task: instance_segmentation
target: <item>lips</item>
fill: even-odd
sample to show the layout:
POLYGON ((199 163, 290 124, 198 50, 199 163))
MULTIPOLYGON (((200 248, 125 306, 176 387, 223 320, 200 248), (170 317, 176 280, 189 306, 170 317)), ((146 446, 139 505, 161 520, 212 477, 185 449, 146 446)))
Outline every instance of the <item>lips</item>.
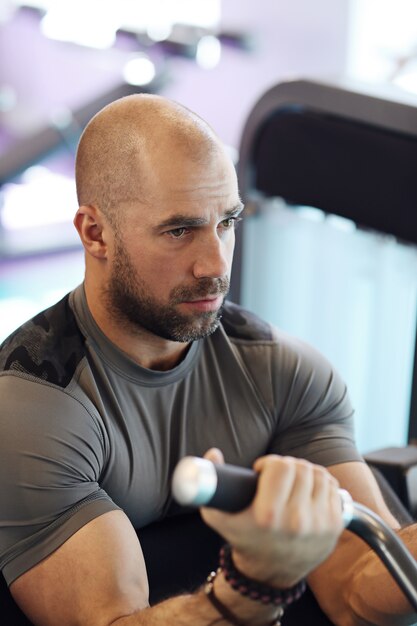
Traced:
POLYGON ((223 300, 223 295, 219 295, 215 296, 210 295, 187 301, 183 301, 181 304, 187 307, 192 309, 204 312, 217 311, 221 307, 223 300))
POLYGON ((223 297, 224 294, 217 294, 215 295, 211 295, 203 296, 185 301, 188 302, 192 302, 209 301, 213 301, 218 299, 219 298, 223 297))
POLYGON ((191 285, 187 285, 179 286, 173 289, 170 294, 170 303, 173 305, 180 305, 183 303, 208 302, 217 300, 219 298, 224 298, 228 292, 230 286, 229 279, 225 277, 214 279, 207 278, 200 278, 198 281, 191 285))

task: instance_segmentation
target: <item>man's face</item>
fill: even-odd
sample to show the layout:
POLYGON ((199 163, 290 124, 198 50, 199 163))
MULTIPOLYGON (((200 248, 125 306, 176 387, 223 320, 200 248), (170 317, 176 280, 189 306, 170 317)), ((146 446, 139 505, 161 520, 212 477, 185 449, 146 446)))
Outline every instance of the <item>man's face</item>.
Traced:
POLYGON ((171 341, 187 342, 209 335, 218 327, 224 298, 228 291, 234 244, 234 227, 241 208, 234 168, 220 152, 200 162, 180 160, 160 163, 156 175, 148 183, 147 203, 128 207, 114 236, 111 266, 105 296, 111 314, 115 322, 121 324, 130 332, 148 332, 171 341))

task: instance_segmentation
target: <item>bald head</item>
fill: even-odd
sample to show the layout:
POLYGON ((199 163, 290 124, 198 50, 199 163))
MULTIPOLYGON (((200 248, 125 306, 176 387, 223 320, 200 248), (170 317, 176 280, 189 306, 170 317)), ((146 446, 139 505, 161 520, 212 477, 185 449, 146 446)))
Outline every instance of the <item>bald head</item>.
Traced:
POLYGON ((117 221, 121 204, 131 201, 149 201, 152 193, 152 185, 150 181, 155 181, 154 173, 160 158, 169 154, 175 159, 183 158, 195 161, 203 160, 213 153, 221 149, 221 144, 211 128, 198 116, 181 105, 161 97, 152 95, 136 94, 118 100, 108 105, 93 117, 82 134, 78 148, 76 162, 76 182, 79 205, 93 205, 99 208, 112 223, 117 221))

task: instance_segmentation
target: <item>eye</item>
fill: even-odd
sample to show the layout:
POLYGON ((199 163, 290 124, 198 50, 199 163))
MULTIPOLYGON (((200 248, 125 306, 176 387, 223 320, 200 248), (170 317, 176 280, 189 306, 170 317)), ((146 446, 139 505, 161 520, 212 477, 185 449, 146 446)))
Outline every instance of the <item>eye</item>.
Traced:
POLYGON ((225 230, 228 230, 236 227, 237 223, 243 219, 237 216, 233 216, 223 220, 220 224, 225 230))
POLYGON ((167 234, 173 238, 174 239, 180 239, 184 237, 188 230, 184 227, 178 227, 167 232, 167 234))

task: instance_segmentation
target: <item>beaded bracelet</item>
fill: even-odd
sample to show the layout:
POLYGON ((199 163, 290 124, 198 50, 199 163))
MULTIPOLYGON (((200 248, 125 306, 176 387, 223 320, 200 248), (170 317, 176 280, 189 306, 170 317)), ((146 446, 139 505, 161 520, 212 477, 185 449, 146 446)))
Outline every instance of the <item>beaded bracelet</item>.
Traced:
MULTIPOLYGON (((214 581, 216 576, 222 571, 220 567, 216 572, 211 572, 207 579, 204 589, 207 598, 222 617, 234 626, 247 626, 247 622, 243 622, 222 603, 216 596, 214 592, 214 581)), ((275 618, 265 626, 281 626, 281 621, 284 611, 282 607, 278 607, 278 612, 275 618)))
POLYGON ((306 589, 306 585, 305 580, 302 580, 292 587, 287 589, 278 589, 247 577, 236 568, 232 558, 232 549, 229 544, 225 544, 222 548, 220 552, 219 564, 225 578, 232 588, 244 596, 248 597, 254 601, 258 601, 264 604, 271 604, 285 608, 287 606, 299 599, 306 589))

